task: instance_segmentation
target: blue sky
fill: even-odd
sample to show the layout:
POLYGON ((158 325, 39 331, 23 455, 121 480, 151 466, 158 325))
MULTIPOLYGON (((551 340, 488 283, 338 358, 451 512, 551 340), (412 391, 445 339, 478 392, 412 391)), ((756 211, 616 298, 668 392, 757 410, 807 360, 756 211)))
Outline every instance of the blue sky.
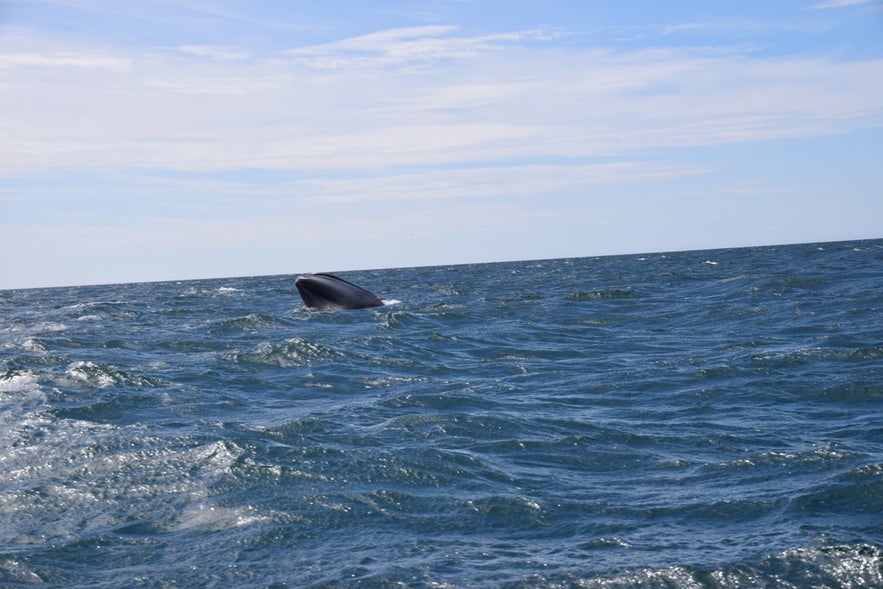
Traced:
POLYGON ((883 2, 876 0, 687 1, 435 0, 386 1, 6 0, 0 11, 0 289, 361 269, 661 251, 883 237, 883 2))

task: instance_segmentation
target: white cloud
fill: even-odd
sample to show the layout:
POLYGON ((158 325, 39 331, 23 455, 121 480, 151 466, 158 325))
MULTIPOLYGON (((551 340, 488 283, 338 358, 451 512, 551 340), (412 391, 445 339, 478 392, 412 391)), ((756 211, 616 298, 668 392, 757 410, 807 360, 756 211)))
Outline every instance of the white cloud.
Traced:
POLYGON ((131 60, 107 55, 70 52, 54 52, 50 53, 10 53, 0 55, 0 69, 25 68, 72 68, 95 69, 107 69, 118 70, 130 68, 132 64, 131 60))
POLYGON ((193 45, 181 45, 177 49, 185 54, 224 61, 238 61, 248 59, 250 56, 249 52, 239 47, 233 46, 193 45))
POLYGON ((292 58, 292 63, 319 69, 338 69, 356 66, 363 67, 385 67, 406 65, 411 66, 447 60, 456 60, 472 58, 483 52, 498 50, 517 42, 532 39, 549 40, 549 34, 537 31, 507 33, 467 37, 449 35, 458 29, 454 26, 432 25, 387 30, 324 44, 289 50, 283 53, 292 58))
POLYGON ((837 8, 860 5, 863 4, 871 4, 880 0, 827 0, 827 1, 817 4, 812 8, 820 9, 837 8))
POLYGON ((655 182, 698 175, 708 171, 697 166, 624 161, 624 162, 590 164, 559 164, 488 167, 472 169, 435 170, 417 173, 388 175, 373 178, 329 179, 307 181, 286 187, 289 193, 309 195, 305 199, 324 203, 345 202, 353 203, 407 201, 464 200, 534 197, 541 194, 543 198, 597 188, 610 184, 655 182))
POLYGON ((202 171, 253 168, 288 170, 379 169, 404 166, 458 165, 552 157, 580 158, 628 154, 631 149, 707 145, 826 133, 883 124, 883 60, 843 62, 823 57, 766 58, 748 53, 727 54, 719 50, 644 50, 616 53, 581 47, 522 46, 511 36, 450 37, 453 27, 419 27, 381 32, 312 49, 312 58, 334 59, 357 50, 371 52, 397 67, 378 70, 352 59, 330 73, 281 60, 248 58, 232 49, 191 45, 182 53, 29 52, 8 54, 4 62, 8 77, 0 101, 3 112, 15 112, 0 139, 0 175, 60 167, 137 168, 202 171), (461 55, 471 51, 471 58, 416 72, 407 66, 431 56, 461 55), (55 76, 42 76, 37 65, 77 65, 76 71, 61 66, 55 76), (216 59, 226 51, 243 59, 216 59), (403 47, 413 42, 424 48, 410 52, 403 47))

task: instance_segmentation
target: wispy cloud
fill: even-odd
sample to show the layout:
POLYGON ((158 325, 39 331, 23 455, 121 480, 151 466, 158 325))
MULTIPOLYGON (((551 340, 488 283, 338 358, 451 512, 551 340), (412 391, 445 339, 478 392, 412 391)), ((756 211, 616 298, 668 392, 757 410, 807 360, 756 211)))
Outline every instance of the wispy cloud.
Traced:
POLYGON ((550 195, 579 190, 583 191, 612 184, 655 182, 698 175, 708 171, 698 166, 627 161, 610 163, 584 164, 558 164, 511 166, 489 166, 473 169, 450 169, 368 178, 312 180, 302 184, 300 192, 309 194, 310 198, 324 202, 371 202, 479 199, 510 199, 533 195, 539 192, 550 195))
POLYGON ((386 67, 406 64, 411 65, 441 61, 473 58, 484 52, 498 50, 525 40, 548 40, 551 34, 538 31, 527 31, 475 36, 453 36, 458 27, 444 25, 431 25, 387 30, 324 44, 293 49, 283 52, 295 62, 319 69, 335 69, 356 66, 386 67))
POLYGON ((238 61, 248 59, 250 55, 248 51, 235 46, 194 45, 181 45, 177 49, 184 54, 224 61, 238 61))
POLYGON ((815 5, 812 8, 818 9, 839 8, 867 4, 872 4, 880 1, 878 0, 828 0, 815 5))
POLYGON ((632 149, 720 144, 835 132, 852 127, 883 124, 883 63, 880 59, 844 63, 828 58, 782 57, 768 58, 734 50, 658 49, 612 52, 585 47, 553 48, 524 33, 454 37, 454 27, 435 26, 391 30, 291 52, 307 62, 254 57, 229 47, 186 45, 171 53, 28 52, 7 54, 0 62, 17 81, 0 98, 4 112, 15 112, 0 140, 0 171, 73 166, 197 170, 257 168, 303 170, 451 165, 518 158, 581 158, 627 153, 632 149), (407 65, 458 56, 456 63, 415 71, 407 65), (58 66, 59 74, 46 78, 34 68, 58 66), (338 63, 333 72, 313 69, 322 61, 338 63), (398 67, 377 70, 376 61, 398 67))
POLYGON ((27 53, 10 53, 0 55, 0 68, 73 68, 96 69, 113 69, 117 70, 129 68, 132 64, 131 59, 93 53, 65 52, 29 52, 27 53))

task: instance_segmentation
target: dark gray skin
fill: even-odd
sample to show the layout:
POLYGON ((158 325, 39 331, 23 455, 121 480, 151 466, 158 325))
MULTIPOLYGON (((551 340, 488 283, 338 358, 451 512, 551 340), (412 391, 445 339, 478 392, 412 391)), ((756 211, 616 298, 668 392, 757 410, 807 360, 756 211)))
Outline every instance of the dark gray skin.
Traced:
POLYGON ((374 294, 339 277, 325 273, 316 273, 301 276, 296 279, 295 285, 306 306, 311 309, 318 310, 342 310, 368 308, 384 305, 383 301, 374 294))

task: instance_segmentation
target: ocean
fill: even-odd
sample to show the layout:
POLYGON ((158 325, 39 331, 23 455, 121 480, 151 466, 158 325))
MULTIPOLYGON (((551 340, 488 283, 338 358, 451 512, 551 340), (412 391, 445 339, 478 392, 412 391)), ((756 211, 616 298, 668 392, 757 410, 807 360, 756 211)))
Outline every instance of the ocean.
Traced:
POLYGON ((883 240, 861 241, 337 273, 396 304, 354 311, 307 311, 294 288, 294 275, 0 291, 0 586, 77 588, 382 587, 618 588, 883 587, 883 240))

